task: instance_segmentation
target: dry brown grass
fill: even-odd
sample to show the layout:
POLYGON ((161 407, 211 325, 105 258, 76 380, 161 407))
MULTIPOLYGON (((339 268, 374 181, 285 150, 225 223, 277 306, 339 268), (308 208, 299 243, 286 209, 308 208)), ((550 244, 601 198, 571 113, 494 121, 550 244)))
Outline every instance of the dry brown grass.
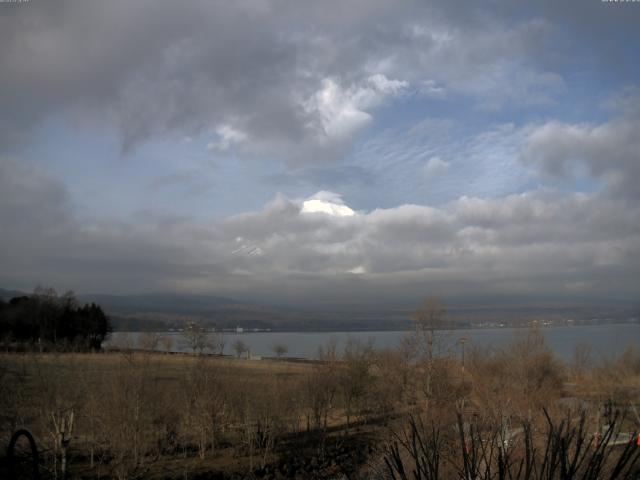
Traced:
MULTIPOLYGON (((598 429, 600 405, 610 398, 618 408, 636 408, 640 374, 640 352, 632 349, 616 362, 580 370, 580 376, 569 376, 566 368, 549 353, 537 333, 518 340, 502 352, 471 351, 464 369, 455 359, 409 361, 401 351, 377 352, 365 344, 352 343, 342 359, 329 348, 321 363, 303 363, 274 360, 250 360, 227 357, 123 351, 103 353, 0 354, 0 442, 6 443, 11 432, 23 426, 34 433, 49 465, 64 454, 55 449, 55 419, 67 418, 72 411, 77 419, 69 450, 74 474, 126 477, 160 475, 160 467, 176 477, 207 470, 251 471, 277 459, 278 452, 291 437, 352 433, 364 430, 384 432, 378 422, 401 421, 401 416, 426 410, 444 422, 461 409, 485 420, 539 423, 543 406, 551 413, 565 409, 561 396, 578 396, 580 402, 589 404, 589 428, 598 429), (566 379, 574 383, 570 393, 566 389, 566 379)), ((624 425, 631 432, 639 418, 631 417, 624 425)))
MULTIPOLYGON (((175 457, 181 458, 180 468, 201 469, 203 463, 242 464, 248 452, 251 466, 259 453, 263 462, 272 456, 275 436, 299 429, 304 408, 299 386, 313 368, 310 364, 268 360, 256 361, 231 358, 153 353, 112 352, 99 353, 0 354, 0 442, 6 445, 12 432, 21 427, 31 431, 51 464, 55 465, 60 452, 54 450, 52 420, 73 411, 77 420, 70 447, 71 455, 91 455, 91 463, 105 464, 101 474, 123 477, 159 462, 175 464, 175 457), (256 444, 265 434, 269 435, 270 445, 256 444), (199 461, 193 460, 192 448, 199 449, 199 461), (234 448, 218 448, 215 444, 232 444, 234 448)), ((75 468, 85 468, 87 461, 76 462, 75 468)))

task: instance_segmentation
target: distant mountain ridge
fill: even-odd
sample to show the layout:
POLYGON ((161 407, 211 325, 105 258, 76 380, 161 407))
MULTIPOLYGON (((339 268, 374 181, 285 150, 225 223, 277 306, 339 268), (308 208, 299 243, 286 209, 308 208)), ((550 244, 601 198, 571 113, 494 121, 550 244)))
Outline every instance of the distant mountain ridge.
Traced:
MULTIPOLYGON (((411 315, 416 306, 402 310, 363 309, 359 310, 323 309, 306 309, 302 306, 296 307, 262 304, 213 295, 166 293, 126 294, 99 294, 78 294, 77 299, 82 303, 98 303, 111 319, 115 330, 156 330, 179 329, 188 321, 195 320, 209 327, 232 329, 239 327, 247 329, 302 331, 343 331, 400 330, 411 327, 411 315)), ((520 305, 507 303, 498 305, 448 306, 449 325, 453 328, 465 328, 481 326, 521 326, 531 324, 549 325, 573 324, 579 322, 638 321, 640 310, 638 305, 618 304, 520 305)), ((0 289, 0 297, 6 301, 15 296, 30 295, 30 293, 8 289, 0 289)))
POLYGON ((29 293, 28 293, 16 290, 12 290, 4 289, 0 288, 0 299, 5 300, 3 301, 8 301, 12 298, 22 296, 27 296, 31 294, 29 293))
MULTIPOLYGON (((405 328, 408 324, 408 316, 402 313, 396 318, 378 312, 364 315, 342 312, 311 312, 293 308, 248 302, 226 297, 191 294, 159 293, 121 295, 113 294, 77 294, 76 298, 82 303, 98 303, 112 320, 115 330, 161 330, 181 328, 187 321, 196 320, 207 326, 219 328, 235 328, 240 326, 246 329, 320 331, 388 329, 405 328)), ((30 295, 30 293, 14 290, 0 289, 0 297, 6 301, 15 296, 30 295)))
POLYGON ((216 306, 225 305, 237 305, 242 303, 234 299, 222 297, 202 295, 161 293, 151 293, 149 294, 115 295, 113 294, 82 294, 78 295, 78 299, 83 302, 94 302, 105 306, 114 311, 125 311, 145 309, 159 309, 168 313, 193 313, 197 311, 205 312, 216 306))
MULTIPOLYGON (((76 298, 82 303, 98 303, 113 312, 126 312, 144 310, 159 310, 169 313, 193 313, 199 311, 204 312, 208 311, 213 307, 217 307, 221 305, 250 305, 249 303, 241 302, 231 298, 205 295, 164 293, 130 294, 76 294, 76 298)), ((0 288, 0 297, 6 301, 14 297, 31 295, 33 292, 27 292, 0 288)))

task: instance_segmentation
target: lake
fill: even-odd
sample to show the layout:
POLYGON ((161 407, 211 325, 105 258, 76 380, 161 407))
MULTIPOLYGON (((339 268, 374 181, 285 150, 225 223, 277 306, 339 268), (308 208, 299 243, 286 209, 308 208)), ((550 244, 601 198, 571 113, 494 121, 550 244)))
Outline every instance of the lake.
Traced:
MULTIPOLYGON (((339 352, 350 337, 366 341, 370 339, 376 348, 396 348, 407 331, 368 331, 364 332, 270 332, 224 333, 225 354, 233 354, 232 343, 241 339, 250 349, 252 356, 275 356, 272 349, 273 345, 285 345, 288 350, 287 356, 312 359, 316 357, 319 347, 335 340, 339 352)), ((612 325, 597 325, 562 327, 550 327, 541 329, 550 348, 557 356, 566 360, 570 360, 576 347, 582 345, 590 346, 593 359, 610 359, 620 354, 630 345, 640 346, 640 325, 635 323, 612 325)), ((520 328, 488 328, 484 329, 464 329, 441 332, 445 343, 452 353, 460 355, 461 351, 460 338, 467 338, 466 349, 471 345, 486 347, 502 348, 514 339, 514 335, 524 335, 528 330, 520 328)), ((140 332, 114 332, 106 345, 121 345, 127 342, 136 347, 140 332)), ((172 337, 173 341, 172 351, 186 351, 179 332, 168 332, 161 334, 172 337)))

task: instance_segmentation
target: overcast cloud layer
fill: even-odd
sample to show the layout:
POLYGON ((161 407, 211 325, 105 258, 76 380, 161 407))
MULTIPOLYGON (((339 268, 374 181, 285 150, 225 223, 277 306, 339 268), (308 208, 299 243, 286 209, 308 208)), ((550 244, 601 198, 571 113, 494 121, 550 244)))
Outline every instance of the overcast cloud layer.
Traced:
POLYGON ((0 7, 0 287, 30 289, 38 283, 83 292, 198 292, 269 301, 333 307, 337 305, 413 305, 434 293, 458 303, 635 302, 640 296, 640 66, 637 55, 640 3, 536 2, 536 7, 498 1, 486 6, 457 2, 338 1, 334 2, 264 1, 211 2, 117 1, 33 1, 0 7))

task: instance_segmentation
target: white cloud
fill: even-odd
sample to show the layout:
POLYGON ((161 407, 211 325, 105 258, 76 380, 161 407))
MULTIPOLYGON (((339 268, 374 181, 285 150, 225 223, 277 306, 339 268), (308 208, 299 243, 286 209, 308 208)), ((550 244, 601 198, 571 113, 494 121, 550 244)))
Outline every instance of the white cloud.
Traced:
POLYGON ((232 147, 240 145, 248 139, 247 134, 237 129, 230 125, 222 125, 214 130, 218 136, 218 140, 214 142, 210 142, 207 146, 207 150, 213 150, 221 152, 225 152, 231 149, 232 147))
POLYGON ((295 301, 320 295, 334 299, 347 295, 354 301, 366 302, 374 295, 377 301, 418 300, 432 287, 462 299, 472 296, 525 294, 533 301, 540 296, 572 294, 582 281, 581 294, 636 299, 640 293, 637 280, 640 273, 640 205, 597 194, 569 194, 534 192, 497 199, 465 197, 438 208, 422 205, 405 205, 355 214, 335 192, 321 192, 299 203, 280 195, 262 209, 207 223, 145 215, 136 222, 80 222, 71 214, 64 190, 55 180, 18 164, 4 162, 0 178, 0 221, 7 227, 0 239, 0 284, 21 287, 40 283, 94 291, 151 291, 188 285, 190 289, 275 300, 291 297, 295 301), (352 279, 342 282, 340 274, 352 279))
POLYGON ((335 78, 325 78, 322 82, 322 87, 307 100, 303 102, 303 107, 308 114, 315 118, 315 122, 310 123, 309 127, 315 130, 320 142, 340 140, 347 138, 366 125, 372 118, 368 110, 372 109, 381 104, 387 97, 397 95, 408 87, 408 82, 390 79, 381 74, 376 74, 369 77, 363 82, 344 87, 335 78))
POLYGON ((355 267, 352 269, 347 272, 357 275, 360 275, 366 273, 366 270, 364 266, 360 265, 356 267, 355 267))
POLYGON ((398 53, 395 66, 406 72, 405 76, 419 86, 418 92, 437 98, 463 96, 473 99, 473 106, 486 110, 499 110, 507 106, 515 107, 547 105, 554 102, 565 89, 564 79, 558 73, 526 61, 531 52, 534 39, 552 39, 552 24, 542 19, 531 19, 515 23, 501 24, 484 17, 483 21, 461 27, 432 20, 410 30, 413 41, 405 54, 398 53))
MULTIPOLYGON (((330 291, 340 271, 362 286, 371 281, 388 297, 441 284, 463 295, 485 290, 542 292, 580 287, 583 293, 614 292, 638 293, 640 102, 627 94, 611 103, 618 118, 595 124, 592 85, 619 85, 637 79, 634 69, 619 68, 634 42, 638 35, 636 18, 616 8, 603 17, 598 2, 572 9, 553 1, 523 12, 496 2, 490 15, 480 6, 459 9, 456 2, 337 1, 317 2, 230 2, 223 8, 212 2, 84 2, 60 0, 53 16, 45 1, 0 17, 1 62, 0 95, 0 146, 19 155, 21 145, 33 145, 26 158, 42 153, 41 166, 51 161, 50 172, 86 172, 64 180, 79 185, 96 172, 112 171, 108 148, 89 165, 81 145, 107 145, 112 131, 121 132, 123 151, 151 139, 193 147, 206 131, 216 133, 206 148, 220 153, 237 151, 267 162, 256 171, 222 169, 208 200, 217 204, 216 216, 237 207, 238 191, 247 197, 246 206, 273 193, 261 175, 281 159, 288 169, 292 163, 316 163, 314 175, 284 187, 294 195, 321 188, 345 190, 352 204, 397 206, 355 213, 338 195, 324 191, 300 202, 279 195, 262 209, 204 223, 146 212, 129 220, 122 211, 137 209, 137 197, 103 207, 119 219, 82 221, 73 208, 86 209, 55 178, 21 163, 0 160, 0 284, 67 282, 68 288, 113 289, 155 289, 177 284, 251 292, 260 276, 272 291, 287 282, 298 292, 330 291), (542 189, 525 194, 509 195, 532 187, 531 171, 516 161, 520 158, 559 181, 563 192, 575 174, 596 180, 606 187, 592 194, 550 194, 542 189), (80 131, 77 144, 66 146, 50 134, 70 119, 93 132, 80 131), (398 102, 376 125, 375 139, 358 136, 388 104, 410 94, 419 100, 418 106, 398 102), (403 138, 390 131, 420 114, 452 120, 423 122, 403 138), (571 119, 591 115, 585 122, 551 121, 536 125, 520 125, 561 111, 571 119), (597 79, 563 99, 566 78, 597 79), (477 109, 505 110, 485 123, 477 109), (355 191, 355 177, 367 177, 366 190, 355 191), (339 158, 343 163, 328 174, 320 170, 339 158), (473 129, 495 121, 506 122, 479 132, 473 129), (362 138, 363 150, 351 150, 354 138, 362 138), (443 176, 425 186, 424 176, 443 176), (566 102, 550 111, 544 108, 557 101, 566 102), (566 31, 579 36, 566 43, 566 31), (231 194, 219 195, 224 182, 231 194), (74 163, 59 158, 80 158, 74 163)), ((132 183, 155 174, 150 191, 141 192, 150 206, 157 195, 199 186, 201 151, 188 160, 167 148, 165 161, 194 163, 192 167, 152 172, 144 161, 129 170, 132 183)))
POLYGON ((409 86, 408 82, 399 80, 388 79, 385 75, 379 73, 369 77, 368 82, 373 88, 373 90, 379 92, 379 94, 388 95, 397 95, 402 93, 409 86))
POLYGON ((446 88, 434 80, 427 79, 421 82, 419 89, 420 93, 427 96, 437 98, 443 98, 446 94, 446 88))
POLYGON ((261 248, 253 245, 242 245, 237 248, 231 252, 234 255, 245 255, 251 257, 263 256, 263 252, 261 248))
POLYGON ((611 194, 636 197, 640 196, 640 188, 637 180, 640 176, 640 117, 628 114, 640 106, 640 100, 631 98, 629 103, 636 103, 635 107, 627 105, 622 116, 601 124, 573 124, 556 121, 551 121, 532 129, 527 138, 521 157, 527 163, 538 166, 547 175, 560 178, 588 176, 602 180, 611 194))
POLYGON ((423 167, 423 171, 426 177, 429 178, 445 173, 449 167, 449 163, 443 160, 437 156, 432 156, 423 167))

